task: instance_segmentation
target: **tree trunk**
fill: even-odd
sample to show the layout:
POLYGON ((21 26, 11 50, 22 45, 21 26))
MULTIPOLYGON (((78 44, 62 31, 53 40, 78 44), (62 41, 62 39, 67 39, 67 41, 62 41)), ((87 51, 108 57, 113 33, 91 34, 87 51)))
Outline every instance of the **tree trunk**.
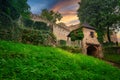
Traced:
POLYGON ((111 42, 110 34, 109 25, 107 28, 107 34, 108 42, 111 42))

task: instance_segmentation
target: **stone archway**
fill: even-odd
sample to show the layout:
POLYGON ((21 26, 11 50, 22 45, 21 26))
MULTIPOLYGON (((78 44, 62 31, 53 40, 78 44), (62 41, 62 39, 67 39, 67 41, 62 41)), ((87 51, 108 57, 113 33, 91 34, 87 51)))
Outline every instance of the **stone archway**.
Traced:
POLYGON ((98 53, 98 48, 97 50, 96 46, 91 45, 87 47, 87 55, 88 55, 92 56, 97 57, 98 53))

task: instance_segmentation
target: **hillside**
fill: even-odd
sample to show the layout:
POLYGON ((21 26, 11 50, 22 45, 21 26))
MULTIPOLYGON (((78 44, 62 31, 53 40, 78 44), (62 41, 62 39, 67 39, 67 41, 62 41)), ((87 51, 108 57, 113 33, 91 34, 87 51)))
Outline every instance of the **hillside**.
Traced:
POLYGON ((72 54, 68 52, 62 50, 58 48, 46 47, 39 46, 27 45, 19 43, 8 42, 4 41, 0 41, 0 80, 120 80, 120 70, 98 59, 80 54, 72 54))

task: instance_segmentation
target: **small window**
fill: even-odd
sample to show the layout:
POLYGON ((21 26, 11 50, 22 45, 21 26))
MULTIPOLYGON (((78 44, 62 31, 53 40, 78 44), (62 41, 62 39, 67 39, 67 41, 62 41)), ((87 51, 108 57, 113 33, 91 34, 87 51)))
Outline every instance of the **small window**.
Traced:
POLYGON ((90 32, 90 35, 93 39, 94 37, 94 32, 90 32))

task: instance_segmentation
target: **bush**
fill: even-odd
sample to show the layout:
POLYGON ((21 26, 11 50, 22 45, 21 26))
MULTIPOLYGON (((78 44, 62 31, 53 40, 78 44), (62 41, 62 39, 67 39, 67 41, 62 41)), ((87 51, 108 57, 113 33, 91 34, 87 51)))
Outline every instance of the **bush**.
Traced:
POLYGON ((73 41, 78 40, 82 40, 84 36, 83 32, 81 28, 74 30, 67 36, 71 37, 72 42, 73 41))
POLYGON ((34 21, 30 19, 24 18, 22 18, 23 23, 25 27, 27 27, 32 28, 33 26, 34 21))
POLYGON ((50 31, 51 30, 49 25, 48 27, 47 24, 43 22, 37 22, 37 21, 33 24, 33 28, 37 30, 45 30, 50 31))
POLYGON ((16 23, 12 26, 7 27, 3 26, 5 27, 3 28, 0 27, 0 40, 14 41, 19 41, 19 40, 21 36, 20 37, 21 34, 20 29, 16 23))
POLYGON ((59 40, 59 44, 62 46, 65 46, 66 45, 66 41, 64 40, 59 40))
POLYGON ((120 47, 104 47, 103 50, 105 54, 120 54, 119 49, 120 51, 120 47))
POLYGON ((106 59, 106 60, 114 62, 120 64, 120 47, 105 47, 104 49, 103 47, 104 55, 104 59, 106 59))
POLYGON ((9 29, 5 30, 6 29, 0 29, 0 39, 3 40, 11 40, 12 34, 11 36, 11 31, 9 29))
POLYGON ((37 45, 55 45, 56 41, 55 37, 52 35, 51 36, 52 33, 48 31, 37 30, 29 29, 22 29, 22 34, 21 38, 23 43, 27 43, 37 45))
POLYGON ((116 43, 112 42, 105 42, 107 43, 103 43, 104 48, 105 47, 109 47, 116 46, 116 43))
POLYGON ((45 30, 50 31, 51 30, 50 26, 47 26, 47 24, 43 22, 37 21, 34 22, 33 20, 25 18, 22 19, 22 20, 25 27, 28 28, 32 28, 36 30, 45 30))

